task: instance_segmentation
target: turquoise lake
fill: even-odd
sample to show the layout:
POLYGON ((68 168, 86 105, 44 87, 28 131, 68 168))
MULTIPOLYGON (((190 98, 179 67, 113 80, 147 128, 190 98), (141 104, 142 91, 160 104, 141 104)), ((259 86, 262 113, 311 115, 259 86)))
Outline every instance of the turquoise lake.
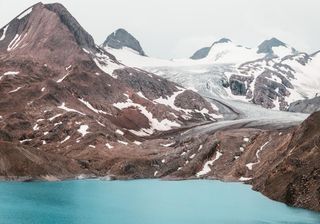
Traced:
POLYGON ((0 224, 270 224, 320 224, 320 213, 311 212, 306 210, 292 208, 280 203, 273 201, 250 189, 250 186, 239 183, 225 183, 217 181, 167 181, 153 180, 119 181, 80 180, 78 181, 21 183, 17 182, 0 182, 0 224))

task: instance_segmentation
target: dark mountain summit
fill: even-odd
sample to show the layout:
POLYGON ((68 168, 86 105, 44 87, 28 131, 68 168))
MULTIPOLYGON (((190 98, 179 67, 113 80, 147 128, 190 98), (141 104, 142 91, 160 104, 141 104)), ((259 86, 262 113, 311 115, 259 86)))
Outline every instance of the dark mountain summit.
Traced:
POLYGON ((219 40, 214 42, 211 46, 211 47, 205 47, 198 50, 190 57, 191 59, 196 60, 202 59, 208 56, 209 53, 212 47, 212 46, 217 45, 215 44, 227 43, 231 42, 231 40, 227 38, 222 38, 219 40))
POLYGON ((119 29, 109 35, 105 41, 102 46, 105 47, 107 46, 116 49, 121 49, 124 47, 130 48, 131 49, 139 53, 140 55, 145 56, 147 56, 146 55, 141 46, 138 40, 128 32, 126 30, 122 29, 119 29))
POLYGON ((232 42, 230 39, 226 38, 221 38, 220 40, 216 41, 212 44, 212 46, 218 44, 224 43, 228 43, 232 42))
POLYGON ((263 41, 258 47, 257 53, 263 53, 267 55, 268 56, 272 56, 274 53, 272 48, 275 47, 281 47, 279 46, 287 47, 287 45, 283 42, 276 38, 271 38, 271 39, 263 41))
POLYGON ((63 5, 55 3, 56 4, 46 4, 45 7, 49 10, 56 13, 59 17, 60 18, 62 23, 65 24, 74 36, 76 40, 79 45, 80 46, 88 50, 92 50, 96 48, 95 45, 94 41, 91 35, 85 30, 83 28, 77 21, 68 11, 63 5))

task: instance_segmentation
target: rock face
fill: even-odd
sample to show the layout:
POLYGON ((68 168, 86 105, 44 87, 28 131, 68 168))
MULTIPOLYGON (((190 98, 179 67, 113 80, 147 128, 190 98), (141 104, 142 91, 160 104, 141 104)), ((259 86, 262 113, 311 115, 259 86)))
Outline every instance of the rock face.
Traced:
POLYGON ((217 44, 224 43, 229 43, 232 41, 230 39, 226 38, 221 38, 220 40, 216 41, 212 44, 212 46, 217 44))
MULTIPOLYGON (((297 112, 302 111, 302 107, 305 108, 305 104, 299 101, 294 103, 297 99, 302 99, 306 97, 314 97, 318 91, 317 85, 320 76, 316 73, 303 73, 304 70, 309 71, 316 69, 319 64, 319 61, 317 55, 311 56, 305 53, 297 53, 299 54, 285 56, 281 59, 277 58, 269 58, 267 57, 253 61, 247 62, 242 64, 237 68, 236 72, 232 72, 229 76, 228 84, 226 88, 230 88, 233 95, 244 96, 244 101, 249 101, 267 108, 271 108, 285 111, 288 110, 292 111, 297 110, 297 112), (292 103, 291 110, 288 106, 292 103)), ((310 113, 316 111, 316 106, 311 106, 312 102, 316 103, 316 99, 310 101, 306 101, 306 104, 310 103, 310 113)))
POLYGON ((67 26, 67 27, 73 35, 75 38, 79 46, 88 50, 92 50, 96 48, 95 45, 94 41, 91 35, 81 27, 81 26, 76 20, 66 9, 63 5, 59 4, 55 3, 57 4, 48 4, 44 6, 51 11, 56 13, 59 17, 62 23, 67 26))
POLYGON ((202 48, 196 51, 190 58, 194 60, 202 59, 206 57, 208 54, 210 50, 210 47, 206 47, 202 48))
POLYGON ((142 56, 146 56, 146 55, 141 46, 138 40, 125 30, 123 29, 118 29, 107 37, 107 38, 103 44, 102 47, 104 47, 104 48, 108 46, 115 49, 121 49, 125 47, 129 48, 137 52, 142 56))
POLYGON ((292 112, 307 113, 311 114, 312 113, 320 110, 320 97, 316 97, 314 98, 305 100, 301 100, 291 103, 288 109, 288 111, 292 112))
POLYGON ((263 175, 255 180, 254 181, 254 187, 272 199, 279 200, 291 205, 308 208, 314 210, 320 211, 320 165, 319 161, 320 155, 320 141, 319 137, 320 133, 320 112, 317 112, 312 115, 292 133, 292 137, 284 147, 286 149, 285 156, 277 161, 276 162, 266 175, 263 175))
POLYGON ((76 162, 68 159, 56 154, 45 153, 36 149, 36 148, 24 146, 19 145, 8 142, 4 142, 0 141, 0 179, 5 179, 20 180, 24 181, 36 179, 41 178, 45 179, 51 176, 57 176, 65 178, 73 178, 76 174, 81 175, 81 170, 80 165, 76 162))
POLYGON ((258 53, 264 53, 268 55, 272 56, 274 53, 272 48, 275 47, 280 47, 278 46, 286 47, 287 45, 281 41, 276 38, 271 38, 271 39, 263 41, 258 47, 258 53))
POLYGON ((281 41, 276 38, 271 38, 271 39, 263 41, 258 47, 257 53, 261 54, 265 54, 268 58, 278 57, 280 58, 293 54, 293 55, 299 53, 297 50, 292 47, 288 46, 288 45, 281 41))

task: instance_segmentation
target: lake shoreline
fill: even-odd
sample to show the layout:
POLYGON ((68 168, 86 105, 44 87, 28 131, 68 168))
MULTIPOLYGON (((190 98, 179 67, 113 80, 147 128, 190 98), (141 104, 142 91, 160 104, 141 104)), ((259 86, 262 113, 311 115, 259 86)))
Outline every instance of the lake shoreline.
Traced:
POLYGON ((0 182, 0 218, 6 223, 10 224, 17 223, 21 224, 38 223, 52 224, 53 219, 56 223, 76 223, 80 224, 87 223, 98 224, 103 223, 107 220, 112 223, 135 224, 143 223, 148 224, 168 223, 173 220, 175 224, 217 223, 228 223, 253 224, 261 222, 278 224, 283 222, 317 224, 320 219, 320 214, 309 210, 290 207, 278 202, 274 201, 251 189, 251 186, 239 183, 226 183, 222 181, 204 179, 180 181, 173 181, 157 179, 124 181, 120 180, 112 181, 105 181, 98 179, 84 179, 56 182, 33 182, 29 183, 15 182, 0 182))
POLYGON ((59 177, 61 178, 51 176, 45 177, 9 177, 3 178, 5 177, 0 177, 0 182, 23 183, 31 183, 40 182, 38 183, 47 182, 57 182, 80 181, 92 180, 101 181, 135 181, 152 180, 156 180, 172 182, 195 181, 218 181, 224 183, 236 183, 248 185, 252 191, 257 192, 269 199, 273 201, 281 203, 292 208, 301 209, 314 212, 319 212, 319 211, 307 208, 294 206, 281 201, 275 200, 269 197, 262 192, 253 188, 253 186, 250 182, 250 180, 246 181, 233 181, 220 179, 210 178, 183 178, 175 177, 167 178, 169 177, 163 178, 135 178, 121 177, 117 177, 113 175, 107 176, 102 176, 100 177, 92 175, 86 175, 82 174, 75 177, 59 177))

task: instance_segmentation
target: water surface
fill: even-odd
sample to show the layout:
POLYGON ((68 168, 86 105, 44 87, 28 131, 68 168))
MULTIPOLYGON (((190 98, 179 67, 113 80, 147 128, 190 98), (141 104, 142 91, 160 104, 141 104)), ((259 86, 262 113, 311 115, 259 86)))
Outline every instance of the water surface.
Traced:
POLYGON ((85 180, 81 181, 49 182, 20 183, 16 182, 0 182, 0 224, 269 224, 320 224, 320 214, 301 209, 292 208, 280 203, 273 201, 250 189, 250 186, 238 183, 225 183, 217 181, 183 181, 177 182, 153 180, 123 181, 112 181, 85 180))

